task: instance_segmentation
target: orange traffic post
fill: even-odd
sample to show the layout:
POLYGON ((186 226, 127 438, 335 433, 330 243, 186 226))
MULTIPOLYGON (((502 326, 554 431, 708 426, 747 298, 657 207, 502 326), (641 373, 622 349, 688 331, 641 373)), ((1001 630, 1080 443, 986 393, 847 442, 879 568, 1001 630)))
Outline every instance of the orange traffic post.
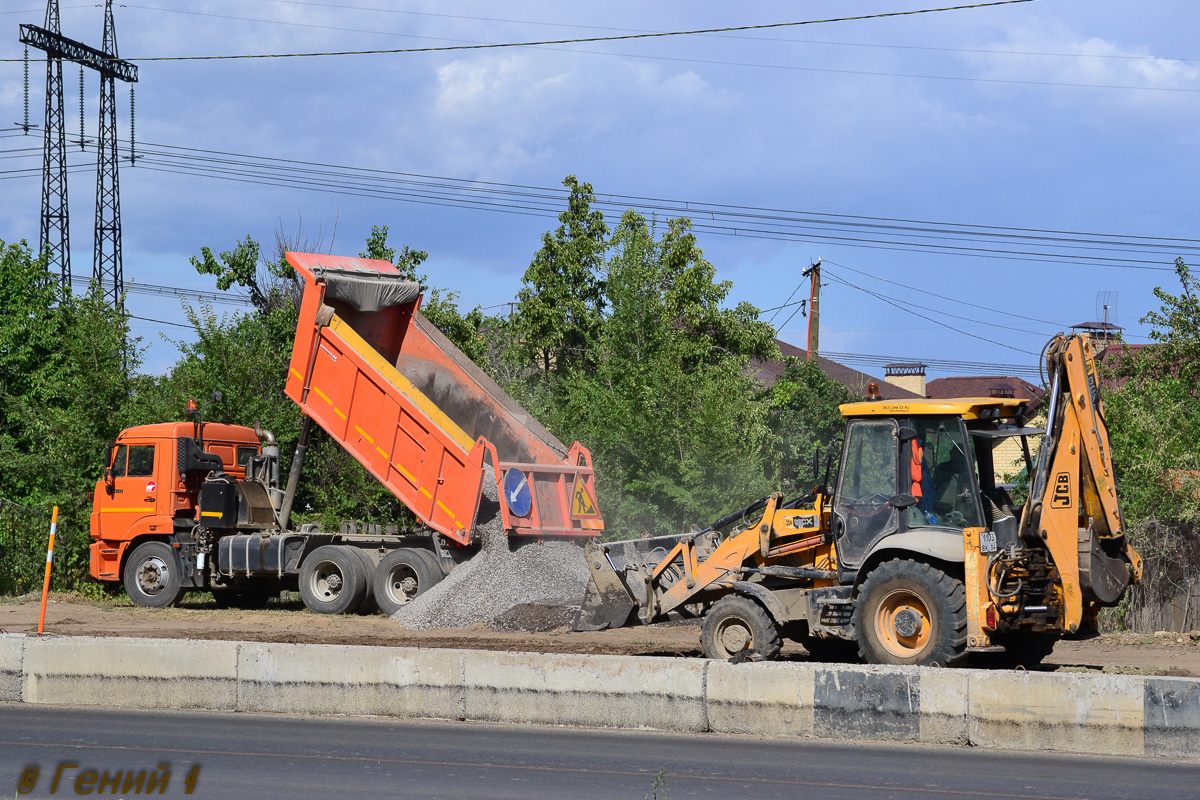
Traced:
POLYGON ((43 635, 44 629, 45 617, 53 556, 54 542, 56 531, 58 511, 58 506, 53 507, 45 570, 43 590, 39 620, 38 631, 39 636, 43 635))

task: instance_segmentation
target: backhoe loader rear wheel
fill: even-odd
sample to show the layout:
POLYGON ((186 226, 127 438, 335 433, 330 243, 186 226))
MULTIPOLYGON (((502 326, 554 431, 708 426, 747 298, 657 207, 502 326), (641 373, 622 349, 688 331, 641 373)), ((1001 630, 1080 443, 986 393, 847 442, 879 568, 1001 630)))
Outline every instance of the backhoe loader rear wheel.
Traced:
POLYGON ((705 616, 701 632, 701 644, 704 655, 709 658, 729 661, 742 652, 766 660, 774 659, 780 651, 782 642, 779 627, 762 606, 747 597, 739 595, 729 595, 717 601, 705 616))
POLYGON ((881 564, 872 571, 863 583, 854 604, 853 625, 861 656, 867 663, 953 666, 966 658, 967 624, 965 592, 962 582, 933 566, 905 559, 896 559, 881 564))

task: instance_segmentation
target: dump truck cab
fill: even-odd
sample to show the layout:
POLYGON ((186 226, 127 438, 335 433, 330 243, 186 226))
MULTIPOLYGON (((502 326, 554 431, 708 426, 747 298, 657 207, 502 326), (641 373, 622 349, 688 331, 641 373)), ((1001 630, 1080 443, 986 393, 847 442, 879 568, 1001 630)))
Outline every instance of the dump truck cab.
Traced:
MULTIPOLYGON (((90 575, 100 581, 121 581, 129 554, 143 543, 158 542, 178 550, 180 537, 199 524, 199 495, 204 475, 212 471, 223 472, 236 481, 246 478, 246 465, 263 454, 260 439, 253 428, 242 426, 188 421, 137 426, 124 430, 105 451, 103 476, 95 486, 91 518, 90 575)), ((183 585, 194 585, 189 579, 183 585)))

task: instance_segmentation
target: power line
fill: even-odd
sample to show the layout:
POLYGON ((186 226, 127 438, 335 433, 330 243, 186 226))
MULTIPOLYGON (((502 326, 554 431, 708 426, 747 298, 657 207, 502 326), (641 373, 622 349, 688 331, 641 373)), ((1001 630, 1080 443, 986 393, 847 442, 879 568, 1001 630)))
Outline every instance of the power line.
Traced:
MULTIPOLYGON (((752 238, 833 243, 860 247, 1056 263, 1096 264, 1112 267, 1169 271, 1172 258, 1130 258, 1111 254, 1200 252, 1200 240, 965 224, 774 209, 644 197, 639 195, 597 194, 594 206, 622 211, 631 208, 689 217, 697 231, 752 238)), ((453 178, 162 145, 148 144, 144 152, 158 157, 146 167, 239 181, 435 205, 457 206, 537 216, 558 216, 565 192, 559 189, 453 178)))
MULTIPOLYGON (((1157 237, 957 223, 744 206, 609 193, 596 195, 595 207, 617 214, 630 208, 690 218, 695 231, 718 235, 795 242, 828 243, 861 248, 1025 261, 1161 271, 1171 271, 1172 255, 1200 253, 1200 240, 1176 237, 1157 237), (1143 254, 1154 258, 1129 258, 1143 254)), ((481 181, 183 147, 145 143, 146 160, 138 159, 145 169, 254 184, 296 188, 329 193, 541 217, 558 217, 566 193, 563 189, 481 181)))
POLYGON ((871 274, 852 267, 825 259, 825 262, 846 270, 887 283, 951 302, 969 306, 994 313, 1054 326, 1062 324, 1056 322, 1027 316, 964 300, 953 298, 930 291, 871 274))
POLYGON ((127 318, 164 325, 194 329, 193 325, 154 319, 131 314, 124 314, 127 318))
MULTIPOLYGON (((1191 58, 1118 54, 1067 53, 1054 52, 1009 50, 988 48, 965 48, 836 41, 756 36, 742 36, 711 34, 711 38, 737 39, 758 42, 767 41, 789 43, 885 49, 896 49, 941 52, 1074 58, 1089 58, 1131 60, 1141 60, 1200 61, 1200 58, 1191 58)), ((643 29, 531 20, 474 16, 360 6, 350 6, 301 0, 265 0, 271 3, 336 9, 340 11, 359 11, 462 20, 587 30, 599 30, 629 32, 653 32, 643 29)), ((174 9, 158 9, 166 12, 174 9)))
POLYGON ((1036 356, 1038 353, 1009 344, 968 332, 957 327, 920 313, 895 302, 887 297, 852 283, 830 272, 829 277, 838 282, 867 294, 905 312, 921 318, 960 334, 1001 347, 1036 356))
MULTIPOLYGON (((341 51, 193 56, 168 56, 127 59, 142 62, 232 60, 249 59, 302 58, 337 56, 447 52, 510 48, 668 38, 756 30, 765 30, 853 21, 861 21, 1030 3, 1036 0, 992 0, 986 2, 831 18, 798 21, 659 32, 643 32, 604 36, 517 42, 466 44, 421 48, 370 49, 341 51)), ((17 59, 3 59, 11 62, 17 59)))
POLYGON ((963 375, 976 374, 974 375, 1003 373, 1008 375, 1038 377, 1038 367, 1033 365, 1007 364, 986 362, 919 358, 849 353, 826 351, 820 355, 840 363, 855 364, 868 367, 883 367, 895 363, 920 363, 933 370, 963 375))

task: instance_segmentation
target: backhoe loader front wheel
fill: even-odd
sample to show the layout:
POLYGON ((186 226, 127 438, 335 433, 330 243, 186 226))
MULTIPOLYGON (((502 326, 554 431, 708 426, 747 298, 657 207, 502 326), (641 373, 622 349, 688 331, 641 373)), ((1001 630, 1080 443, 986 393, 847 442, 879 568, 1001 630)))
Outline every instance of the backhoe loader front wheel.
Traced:
POLYGON ((782 642, 779 628, 764 608, 750 598, 739 595, 729 595, 717 601, 705 616, 701 632, 701 644, 704 655, 711 659, 730 660, 743 653, 748 657, 764 660, 774 659, 780 651, 782 642))
POLYGON ((880 564, 866 578, 854 603, 853 624, 861 656, 867 663, 952 666, 966 659, 967 621, 965 592, 962 582, 933 566, 905 559, 897 559, 880 564))

